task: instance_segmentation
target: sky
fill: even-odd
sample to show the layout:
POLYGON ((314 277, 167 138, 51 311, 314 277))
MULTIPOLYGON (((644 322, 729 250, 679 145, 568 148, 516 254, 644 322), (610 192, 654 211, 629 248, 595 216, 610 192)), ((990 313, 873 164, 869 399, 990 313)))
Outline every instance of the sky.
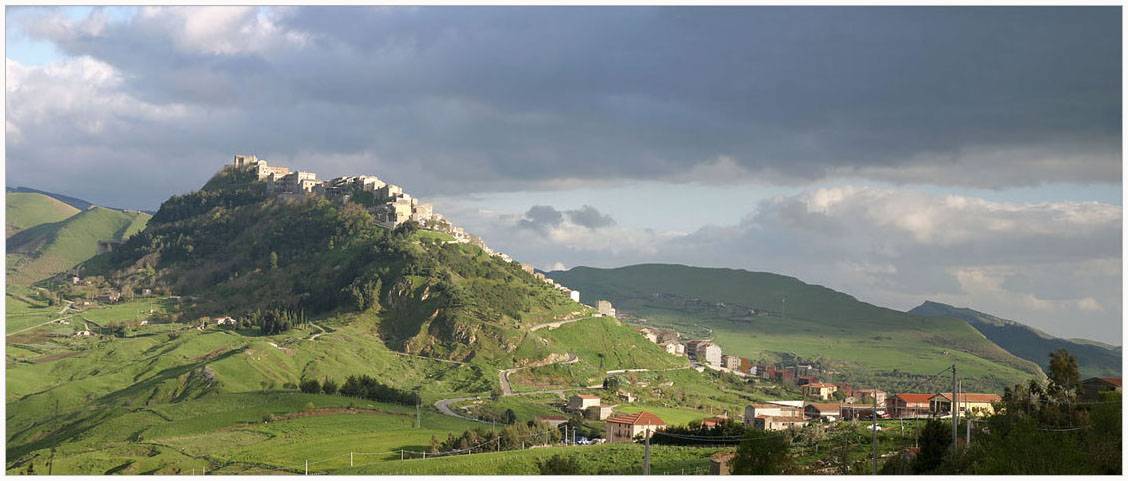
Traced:
POLYGON ((116 207, 156 210, 169 195, 194 191, 238 152, 327 177, 368 173, 399 185, 498 249, 542 269, 666 262, 777 272, 843 291, 864 301, 905 311, 928 299, 972 308, 1032 325, 1058 336, 1122 343, 1121 17, 1119 7, 164 7, 7 7, 6 30, 6 184, 49 190, 116 207))

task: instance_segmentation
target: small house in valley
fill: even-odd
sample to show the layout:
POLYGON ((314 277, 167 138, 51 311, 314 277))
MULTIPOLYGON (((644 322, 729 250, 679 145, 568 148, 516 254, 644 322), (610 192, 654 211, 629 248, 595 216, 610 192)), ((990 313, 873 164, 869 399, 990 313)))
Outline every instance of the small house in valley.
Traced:
POLYGON ((906 419, 917 418, 925 418, 930 416, 932 412, 930 398, 934 395, 925 393, 901 393, 887 399, 886 405, 887 411, 892 418, 906 419))
POLYGON ((1122 377, 1094 377, 1083 380, 1081 384, 1082 389, 1081 398, 1084 401, 1097 401, 1101 400, 1100 393, 1110 391, 1121 392, 1122 388, 1122 377))
POLYGON ((618 414, 605 420, 605 435, 609 442, 620 442, 631 441, 637 436, 648 437, 653 435, 657 431, 665 429, 666 423, 653 413, 643 411, 638 413, 624 414, 618 414))
POLYGON ((583 411, 591 407, 599 407, 601 403, 600 397, 595 395, 583 394, 577 394, 570 397, 567 404, 567 410, 572 411, 583 411))
POLYGON ((813 403, 807 403, 804 409, 804 413, 807 418, 814 419, 832 421, 838 420, 841 416, 841 405, 838 403, 813 403))

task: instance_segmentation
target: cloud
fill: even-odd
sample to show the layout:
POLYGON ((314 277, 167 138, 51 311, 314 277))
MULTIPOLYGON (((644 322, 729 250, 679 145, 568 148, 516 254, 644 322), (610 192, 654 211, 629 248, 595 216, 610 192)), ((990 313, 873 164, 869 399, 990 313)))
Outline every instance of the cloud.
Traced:
POLYGON ((1121 238, 1122 208, 1096 202, 997 202, 974 197, 934 194, 904 189, 841 186, 779 196, 763 201, 738 224, 705 227, 689 233, 666 233, 616 226, 593 230, 574 225, 562 211, 544 205, 539 208, 560 214, 565 219, 541 231, 516 228, 512 218, 494 213, 480 217, 474 212, 457 212, 453 217, 472 226, 492 245, 518 259, 546 267, 556 263, 610 267, 646 262, 666 262, 778 272, 849 293, 866 301, 906 310, 928 299, 974 308, 1021 321, 1066 337, 1086 336, 1119 343, 1121 334, 1121 238))
POLYGON ((524 218, 518 221, 517 226, 544 232, 560 226, 564 219, 564 214, 550 206, 532 206, 525 214, 524 218))
POLYGON ((1059 182, 1108 183, 1121 179, 1120 23, 1115 8, 810 8, 776 7, 686 8, 226 7, 147 7, 127 11, 97 8, 78 18, 53 8, 14 9, 10 20, 23 36, 55 46, 65 59, 17 80, 22 89, 7 91, 10 109, 5 129, 19 141, 9 152, 9 180, 89 196, 106 203, 151 207, 171 193, 196 188, 234 152, 251 152, 330 176, 366 172, 394 180, 421 195, 537 189, 655 179, 713 184, 763 182, 802 186, 816 181, 846 177, 915 184, 1001 187, 1059 182), (96 95, 31 98, 33 91, 89 91, 88 81, 67 71, 79 59, 114 73, 110 81, 95 80, 96 95), (125 185, 115 171, 178 172, 175 176, 125 185), (86 163, 110 167, 61 176, 69 167, 58 159, 78 156, 86 163), (76 137, 31 134, 46 125, 76 137), (109 98, 120 100, 111 116, 101 109, 109 98), (327 160, 353 158, 347 166, 327 160))
POLYGON ((597 229, 616 225, 616 221, 608 215, 603 214, 593 207, 585 204, 583 207, 577 210, 567 211, 568 218, 574 224, 591 229, 597 229))

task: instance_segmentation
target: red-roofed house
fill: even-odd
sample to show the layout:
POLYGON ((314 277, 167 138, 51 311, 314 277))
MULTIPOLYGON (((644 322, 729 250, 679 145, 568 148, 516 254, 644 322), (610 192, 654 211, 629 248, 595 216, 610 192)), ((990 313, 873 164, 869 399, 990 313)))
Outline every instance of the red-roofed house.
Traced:
POLYGON ((652 413, 643 411, 638 413, 630 413, 618 414, 609 418, 605 422, 606 435, 609 442, 623 442, 632 441, 637 435, 648 436, 659 430, 665 429, 666 423, 652 413))
POLYGON ((1085 401, 1100 401, 1100 392, 1111 391, 1121 392, 1122 388, 1122 377, 1094 377, 1081 381, 1082 391, 1081 399, 1085 401))
POLYGON ((929 417, 931 413, 931 409, 930 398, 934 395, 925 393, 901 393, 887 399, 887 410, 891 418, 920 418, 929 417))

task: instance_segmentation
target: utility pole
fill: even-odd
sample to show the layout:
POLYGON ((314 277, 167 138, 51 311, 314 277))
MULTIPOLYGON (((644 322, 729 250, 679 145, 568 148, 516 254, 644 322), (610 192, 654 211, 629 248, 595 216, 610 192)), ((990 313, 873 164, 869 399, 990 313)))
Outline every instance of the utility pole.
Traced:
POLYGON ((871 427, 872 435, 872 474, 876 476, 878 471, 877 452, 877 411, 876 387, 871 392, 873 402, 872 409, 872 429, 871 427))
MULTIPOLYGON (((354 453, 352 452, 350 452, 350 467, 354 467, 354 453)), ((401 452, 401 461, 402 459, 402 450, 401 452)))
POLYGON ((957 379, 956 367, 954 363, 951 368, 952 370, 952 401, 950 405, 952 409, 951 410, 952 421, 953 449, 955 449, 958 442, 958 419, 957 411, 955 408, 956 403, 957 379))
POLYGON ((643 467, 643 475, 650 475, 650 431, 648 427, 645 432, 645 441, 643 467))
POLYGON ((308 460, 305 460, 305 475, 307 475, 308 477, 309 471, 308 469, 309 465, 308 460))
POLYGON ((971 427, 972 422, 972 418, 969 417, 966 421, 967 425, 966 427, 966 431, 965 448, 970 446, 972 426, 971 427))
POLYGON ((421 426, 420 401, 417 401, 417 408, 416 425, 416 429, 419 429, 421 426))

